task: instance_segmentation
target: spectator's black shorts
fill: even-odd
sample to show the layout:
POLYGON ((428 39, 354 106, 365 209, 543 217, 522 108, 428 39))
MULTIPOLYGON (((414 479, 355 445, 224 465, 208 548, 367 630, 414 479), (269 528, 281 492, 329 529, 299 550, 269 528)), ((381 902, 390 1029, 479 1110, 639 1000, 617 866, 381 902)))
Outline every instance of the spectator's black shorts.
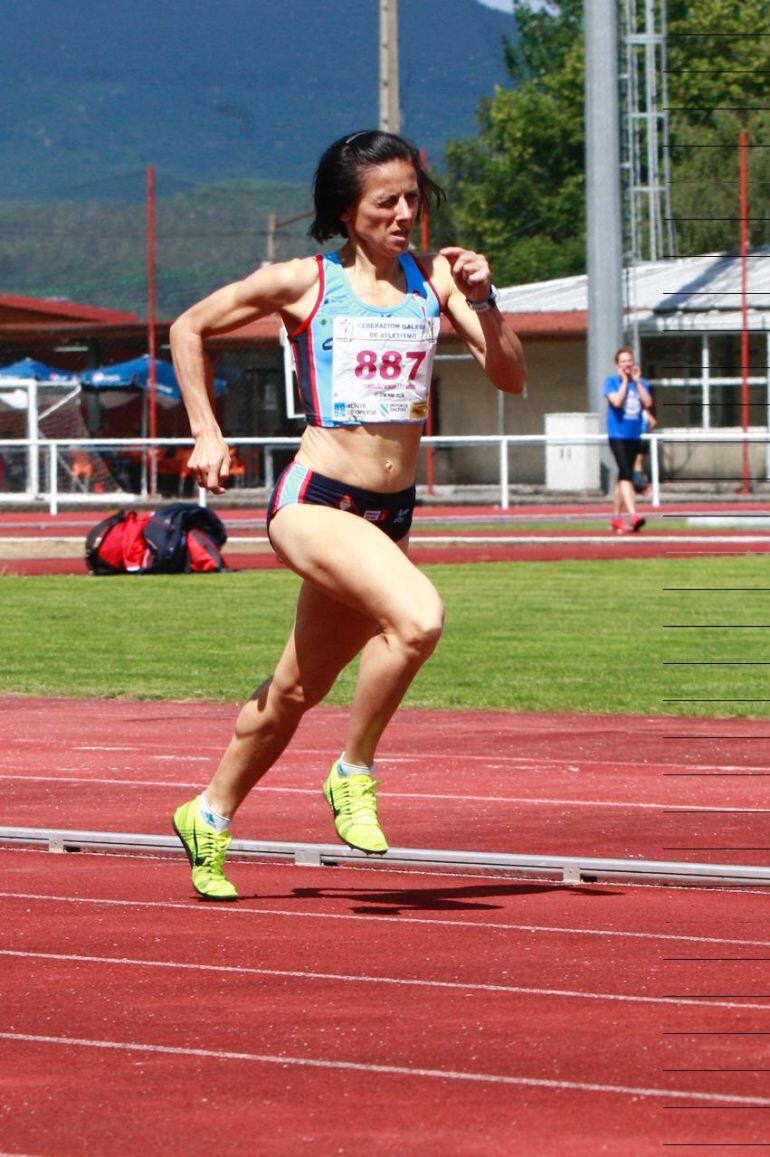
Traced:
POLYGON ((609 445, 618 466, 618 479, 632 482, 634 465, 637 454, 645 452, 645 445, 641 439, 609 438, 609 445))

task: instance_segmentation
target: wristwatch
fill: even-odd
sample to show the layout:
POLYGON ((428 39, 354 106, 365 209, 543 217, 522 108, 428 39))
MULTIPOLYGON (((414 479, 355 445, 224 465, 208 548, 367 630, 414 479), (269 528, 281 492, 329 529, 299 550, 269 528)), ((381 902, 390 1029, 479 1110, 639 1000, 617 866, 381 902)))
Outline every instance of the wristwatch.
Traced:
POLYGON ((466 301, 471 310, 478 313, 487 311, 497 306, 499 298, 498 292, 494 286, 490 285, 489 291, 486 297, 480 301, 476 301, 466 297, 466 301))

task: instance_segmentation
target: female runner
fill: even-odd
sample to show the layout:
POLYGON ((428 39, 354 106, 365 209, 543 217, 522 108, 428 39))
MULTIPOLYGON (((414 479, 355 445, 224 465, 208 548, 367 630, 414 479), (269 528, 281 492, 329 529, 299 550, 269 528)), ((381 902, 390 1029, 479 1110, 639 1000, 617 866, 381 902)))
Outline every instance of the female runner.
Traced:
POLYGON ((365 130, 334 142, 321 157, 314 180, 315 219, 309 233, 320 243, 340 234, 346 240, 337 252, 270 265, 213 293, 181 315, 171 328, 172 352, 195 442, 189 465, 198 483, 217 495, 223 493, 230 455, 212 410, 207 385, 214 376, 203 347, 206 339, 277 311, 291 340, 307 423, 296 457, 279 478, 268 506, 268 533, 275 552, 302 580, 293 630, 275 670, 244 705, 220 765, 205 791, 175 812, 173 823, 191 862, 194 888, 210 900, 236 900, 237 891, 223 873, 231 819, 251 789, 285 750, 305 712, 324 698, 342 669, 360 652, 360 667, 342 751, 322 787, 341 840, 369 854, 385 854, 388 845, 378 819, 373 768, 378 741, 414 677, 435 648, 442 630, 442 603, 432 583, 407 558, 418 453, 428 406, 432 362, 442 311, 496 389, 521 394, 526 380, 521 344, 499 313, 486 257, 458 246, 416 258, 408 248, 421 211, 444 194, 423 170, 417 150, 400 136, 365 130))

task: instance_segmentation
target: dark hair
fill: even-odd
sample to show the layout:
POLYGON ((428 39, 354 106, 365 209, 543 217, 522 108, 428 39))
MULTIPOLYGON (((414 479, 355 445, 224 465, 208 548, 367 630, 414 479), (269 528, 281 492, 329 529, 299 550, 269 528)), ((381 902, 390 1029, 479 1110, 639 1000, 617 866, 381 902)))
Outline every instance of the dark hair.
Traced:
POLYGON ((423 167, 419 153, 415 146, 400 136, 376 130, 365 130, 351 134, 332 143, 324 152, 316 169, 313 187, 315 214, 309 233, 316 241, 324 242, 337 235, 348 237, 347 229, 341 218, 343 213, 353 206, 361 195, 363 170, 396 159, 410 161, 416 173, 420 200, 419 214, 428 208, 431 196, 438 207, 446 196, 444 190, 430 178, 423 167))

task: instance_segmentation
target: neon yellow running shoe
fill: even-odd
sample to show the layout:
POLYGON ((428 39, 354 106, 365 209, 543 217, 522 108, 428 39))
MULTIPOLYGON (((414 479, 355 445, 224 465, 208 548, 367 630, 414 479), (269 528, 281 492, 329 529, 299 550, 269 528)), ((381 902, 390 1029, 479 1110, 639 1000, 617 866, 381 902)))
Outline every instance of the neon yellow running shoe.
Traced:
POLYGON ((184 847, 192 868, 192 883, 198 893, 209 900, 228 901, 239 899, 237 891, 224 874, 223 867, 226 853, 232 837, 227 830, 219 832, 200 818, 199 796, 191 801, 177 809, 173 817, 173 827, 184 847))
POLYGON ((382 855, 388 851, 388 844, 378 821, 377 804, 374 790, 377 784, 371 775, 365 773, 346 776, 339 775, 339 763, 335 762, 323 786, 323 793, 333 812, 336 831, 340 838, 351 847, 372 855, 382 855))

